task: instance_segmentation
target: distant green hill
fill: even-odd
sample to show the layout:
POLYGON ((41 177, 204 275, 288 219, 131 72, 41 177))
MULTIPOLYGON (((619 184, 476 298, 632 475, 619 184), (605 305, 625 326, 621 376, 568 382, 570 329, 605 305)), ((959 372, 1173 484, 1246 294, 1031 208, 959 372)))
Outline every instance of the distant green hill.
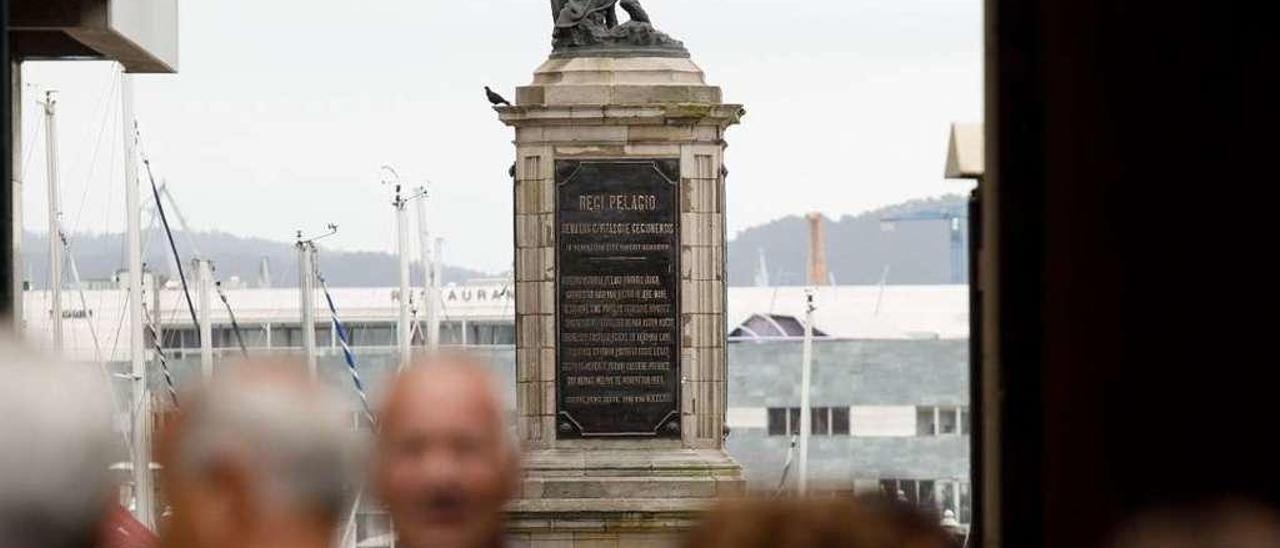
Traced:
MULTIPOLYGON (((887 266, 889 284, 941 284, 949 281, 950 261, 949 225, 942 221, 903 222, 886 231, 879 219, 888 215, 961 206, 967 201, 962 196, 952 195, 931 199, 910 201, 854 216, 824 221, 828 268, 839 284, 878 284, 887 266)), ((803 216, 793 215, 741 231, 729 243, 727 268, 731 286, 754 285, 760 250, 764 249, 771 285, 800 285, 804 283, 808 229, 803 216)), ((197 246, 214 261, 219 280, 237 276, 249 285, 257 283, 260 258, 267 257, 276 287, 297 286, 296 252, 293 244, 215 232, 191 234, 197 246)), ((321 263, 329 283, 336 287, 374 287, 394 285, 398 273, 395 255, 377 252, 342 252, 322 250, 321 263)), ((120 234, 80 234, 71 238, 79 267, 84 279, 107 279, 124 264, 123 243, 120 234)), ((26 233, 23 241, 27 279, 37 287, 47 286, 46 241, 43 234, 26 233)), ((170 270, 167 243, 156 233, 147 245, 146 262, 166 274, 170 270)), ((458 267, 445 267, 445 283, 495 276, 475 270, 458 267)), ((188 259, 192 256, 186 235, 178 233, 176 237, 180 252, 188 259)), ((414 280, 420 279, 415 269, 414 280)))
MULTIPOLYGON (((264 257, 268 260, 274 287, 296 287, 298 282, 296 249, 292 243, 238 236, 219 232, 192 232, 190 240, 214 262, 217 278, 223 280, 236 276, 251 286, 257 284, 260 260, 264 257)), ((393 254, 374 252, 342 252, 322 249, 318 260, 328 283, 335 287, 381 287, 393 285, 398 275, 398 261, 393 254)), ((71 237, 72 245, 82 277, 86 279, 108 279, 125 263, 123 241, 120 234, 80 234, 71 237)), ((24 258, 27 277, 37 287, 47 287, 47 241, 44 234, 25 233, 24 238, 24 258)), ((160 234, 155 234, 151 241, 145 243, 146 251, 144 261, 160 272, 170 273, 171 265, 167 243, 160 234)), ((443 274, 444 283, 450 283, 491 276, 476 270, 445 266, 443 274)), ((180 232, 174 235, 181 254, 189 262, 192 255, 186 235, 180 232)), ((421 279, 416 267, 413 273, 413 280, 421 279)))
MULTIPOLYGON (((839 284, 876 284, 888 266, 888 284, 946 284, 950 278, 950 226, 943 221, 896 222, 891 230, 886 230, 880 220, 883 216, 943 208, 963 207, 967 199, 957 194, 931 199, 915 200, 836 220, 824 219, 824 227, 828 270, 839 284)), ((729 283, 735 286, 754 286, 760 250, 765 254, 771 285, 804 285, 807 261, 808 223, 802 216, 789 216, 741 231, 729 243, 727 265, 729 283)))

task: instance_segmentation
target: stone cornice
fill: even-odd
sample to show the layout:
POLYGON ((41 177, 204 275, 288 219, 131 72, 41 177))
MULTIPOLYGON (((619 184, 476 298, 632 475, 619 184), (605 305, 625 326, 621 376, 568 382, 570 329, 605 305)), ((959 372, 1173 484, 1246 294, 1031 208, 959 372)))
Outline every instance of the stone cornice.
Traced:
POLYGON ((503 123, 512 127, 548 126, 619 125, 664 125, 687 126, 710 125, 724 128, 739 123, 746 112, 742 104, 672 103, 668 104, 607 105, 597 106, 578 105, 564 106, 523 105, 494 107, 503 123))

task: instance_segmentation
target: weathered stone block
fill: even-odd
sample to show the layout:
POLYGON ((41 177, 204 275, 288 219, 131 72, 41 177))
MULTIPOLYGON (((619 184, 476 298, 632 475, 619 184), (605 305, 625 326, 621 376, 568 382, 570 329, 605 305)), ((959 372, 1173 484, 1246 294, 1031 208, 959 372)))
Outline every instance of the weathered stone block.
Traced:
POLYGON ((724 377, 723 370, 725 365, 723 349, 710 347, 697 347, 695 348, 682 348, 681 356, 682 375, 692 382, 722 381, 724 377))
POLYGON ((536 384, 539 388, 540 395, 542 399, 542 405, 541 409, 545 412, 553 412, 556 408, 556 382, 538 381, 536 384))
POLYGON ((627 145, 621 144, 595 144, 587 145, 557 145, 555 148, 556 157, 560 159, 587 158, 616 157, 622 157, 626 155, 627 145))
POLYGON ((709 345, 712 340, 724 338, 724 334, 720 329, 719 319, 716 315, 706 314, 682 314, 682 347, 691 348, 709 345))
POLYGON ((627 142, 628 128, 621 126, 554 126, 545 128, 545 136, 547 141, 557 143, 615 143, 622 144, 627 142))
POLYGON ((516 247, 521 248, 544 247, 553 246, 555 241, 554 228, 554 216, 551 212, 546 214, 516 215, 516 247))
POLYGON ((627 146, 620 143, 617 145, 605 145, 600 145, 556 145, 556 156, 560 159, 573 159, 573 157, 619 157, 627 155, 627 146))
MULTIPOLYGON (((620 539, 616 535, 595 535, 576 533, 574 534, 574 548, 621 548, 620 539)), ((630 544, 625 545, 630 547, 630 544)))
POLYGON ((681 178, 704 179, 714 179, 719 177, 722 164, 721 158, 724 146, 720 144, 711 145, 695 144, 682 147, 681 172, 681 178))
POLYGON ((681 245, 696 246, 722 246, 724 236, 722 216, 718 214, 704 213, 681 213, 681 245))
POLYGON ((612 98, 614 104, 715 104, 721 102, 721 90, 717 87, 701 85, 620 85, 613 88, 612 98))
POLYGON ((549 314, 528 315, 517 315, 516 326, 517 347, 527 349, 555 348, 554 318, 549 314))
POLYGON ((670 142, 681 142, 693 140, 694 131, 691 126, 643 125, 629 126, 629 142, 636 143, 649 141, 670 142))
POLYGON ((556 379, 556 364, 554 350, 545 348, 541 350, 542 359, 540 359, 538 380, 544 382, 554 382, 556 379))
POLYGON ((556 321, 554 315, 548 314, 539 316, 539 322, 541 330, 541 345, 544 349, 555 348, 557 343, 556 330, 556 321))
POLYGON ((520 314, 550 314, 554 312, 554 282, 546 281, 538 281, 534 282, 516 282, 516 311, 520 314))
POLYGON ((537 380, 540 372, 540 351, 537 349, 519 348, 516 349, 516 378, 517 382, 528 382, 537 380))
POLYGON ((539 384, 530 380, 529 382, 517 382, 517 404, 521 410, 525 411, 528 416, 537 415, 541 414, 544 408, 542 405, 542 396, 539 384))
POLYGON ((673 144, 639 143, 637 144, 629 144, 625 146, 624 151, 625 155, 631 157, 654 158, 678 157, 680 153, 680 146, 673 144))
POLYGON ((561 85, 546 88, 545 99, 548 104, 563 105, 603 105, 611 103, 612 90, 608 86, 598 85, 561 85))
POLYGON ((722 184, 720 178, 684 178, 682 185, 682 211, 689 213, 721 213, 722 193, 722 184))
POLYGON ((699 409, 698 407, 697 413, 701 415, 722 415, 726 412, 724 386, 722 383, 711 381, 703 381, 697 383, 696 389, 699 409))
POLYGON ((516 89, 516 104, 523 106, 526 105, 536 105, 545 103, 545 88, 540 86, 521 86, 516 89))
MULTIPOLYGON (((534 537, 531 541, 529 548, 575 548, 574 540, 570 537, 561 539, 534 537)), ((554 521, 548 528, 554 528, 554 521)))
POLYGON ((606 528, 605 519, 595 518, 597 519, 587 518, 565 518, 553 520, 553 528, 558 529, 576 531, 603 530, 606 528))
POLYGON ((546 437, 545 430, 542 424, 539 416, 519 416, 517 419, 519 441, 526 447, 537 447, 541 445, 546 437))
POLYGON ((724 287, 722 282, 711 280, 688 280, 683 282, 681 295, 682 307, 682 312, 686 314, 722 314, 724 310, 724 287))
POLYGON ((516 214, 554 214, 554 207, 555 191, 553 182, 549 179, 533 179, 517 181, 516 204, 516 214))
POLYGON ((544 139, 543 128, 536 126, 529 126, 531 127, 516 128, 516 143, 520 144, 535 143, 541 143, 544 139))
POLYGON ((552 248, 516 248, 516 265, 517 269, 516 276, 516 281, 541 281, 553 279, 554 257, 552 248))
POLYGON ((721 139, 722 133, 719 127, 714 125, 698 125, 693 127, 694 132, 693 137, 696 141, 700 141, 704 142, 708 141, 718 143, 721 139))
POLYGON ((710 281, 718 281, 722 279, 724 266, 723 259, 724 255, 722 246, 686 246, 682 247, 681 269, 682 278, 685 282, 710 281))
POLYGON ((551 162, 551 148, 541 143, 517 143, 516 170, 516 180, 546 180, 553 177, 551 162))

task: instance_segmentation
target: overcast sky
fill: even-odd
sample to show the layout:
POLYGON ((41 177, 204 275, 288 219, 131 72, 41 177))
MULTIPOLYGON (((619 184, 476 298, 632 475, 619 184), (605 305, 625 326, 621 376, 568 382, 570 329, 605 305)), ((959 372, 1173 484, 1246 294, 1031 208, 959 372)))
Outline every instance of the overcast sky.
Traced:
MULTIPOLYGON (((167 179, 192 227, 289 241, 297 228, 315 232, 331 221, 342 229, 327 245, 344 249, 393 250, 395 242, 390 190, 379 186, 379 165, 392 165, 411 183, 430 181, 432 228, 445 238, 447 262, 495 272, 511 268, 511 134, 483 99, 483 84, 512 97, 549 53, 550 14, 547 0, 188 0, 181 2, 181 64, 179 74, 136 76, 136 109, 145 148, 160 178, 167 179)), ((902 200, 967 190, 963 184, 942 179, 948 123, 982 119, 981 3, 969 0, 643 0, 657 27, 684 41, 711 84, 723 86, 726 101, 744 104, 749 115, 728 133, 728 224, 732 232, 783 216, 817 210, 838 218, 902 200)), ((123 222, 119 97, 112 65, 98 62, 27 63, 24 105, 25 226, 43 232, 46 224, 44 135, 37 90, 57 88, 64 225, 72 230, 121 231, 123 222)))

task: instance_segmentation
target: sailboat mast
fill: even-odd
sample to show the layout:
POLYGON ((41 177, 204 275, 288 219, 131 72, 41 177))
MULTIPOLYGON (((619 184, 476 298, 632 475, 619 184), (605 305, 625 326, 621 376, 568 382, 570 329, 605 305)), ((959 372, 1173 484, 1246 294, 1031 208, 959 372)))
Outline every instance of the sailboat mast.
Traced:
POLYGON ((317 364, 314 307, 314 283, 315 279, 314 254, 315 247, 312 241, 302 239, 301 231, 299 232, 297 244, 299 259, 300 328, 308 370, 313 379, 317 378, 317 364))
POLYGON ((126 206, 129 339, 133 406, 132 429, 134 490, 135 494, 135 517, 148 528, 154 529, 149 432, 150 423, 145 360, 146 349, 143 336, 144 301, 142 296, 141 231, 141 216, 137 160, 138 156, 133 105, 132 78, 121 67, 122 117, 126 206))
POLYGON ((440 344, 440 315, 442 311, 442 303, 440 289, 442 284, 443 270, 443 248, 444 242, 443 238, 437 237, 433 241, 432 262, 432 283, 428 292, 427 298, 431 305, 428 309, 428 347, 433 351, 437 350, 440 344))
POLYGON ((213 352, 211 315, 212 317, 212 299, 211 295, 213 283, 212 266, 208 259, 199 258, 195 260, 197 272, 197 284, 199 296, 199 325, 201 348, 201 369, 205 382, 209 382, 213 375, 213 352))
POLYGON ((46 130, 46 145, 48 204, 48 230, 49 272, 51 305, 51 331, 53 351, 60 356, 64 349, 62 285, 63 255, 61 244, 61 229, 59 225, 60 206, 59 187, 58 151, 57 146, 54 91, 46 91, 45 100, 41 103, 44 109, 46 130))
POLYGON ((399 315, 398 322, 398 340, 399 366, 401 370, 407 368, 411 362, 411 322, 409 304, 411 296, 410 281, 410 275, 409 224, 406 199, 401 192, 401 186, 397 184, 394 204, 396 217, 398 242, 399 315))
POLYGON ((431 252, 431 243, 426 206, 427 195, 425 188, 418 188, 419 199, 415 205, 416 209, 419 237, 419 259, 421 264, 423 281, 423 308, 427 319, 427 328, 422 335, 427 346, 430 350, 435 348, 435 342, 430 331, 431 318, 437 305, 432 299, 434 269, 432 265, 431 252))
POLYGON ((802 370, 800 391, 801 395, 800 411, 798 479, 798 491, 801 496, 807 495, 809 480, 809 446, 812 432, 811 388, 813 353, 814 288, 810 287, 806 291, 806 305, 805 327, 802 351, 802 370))

